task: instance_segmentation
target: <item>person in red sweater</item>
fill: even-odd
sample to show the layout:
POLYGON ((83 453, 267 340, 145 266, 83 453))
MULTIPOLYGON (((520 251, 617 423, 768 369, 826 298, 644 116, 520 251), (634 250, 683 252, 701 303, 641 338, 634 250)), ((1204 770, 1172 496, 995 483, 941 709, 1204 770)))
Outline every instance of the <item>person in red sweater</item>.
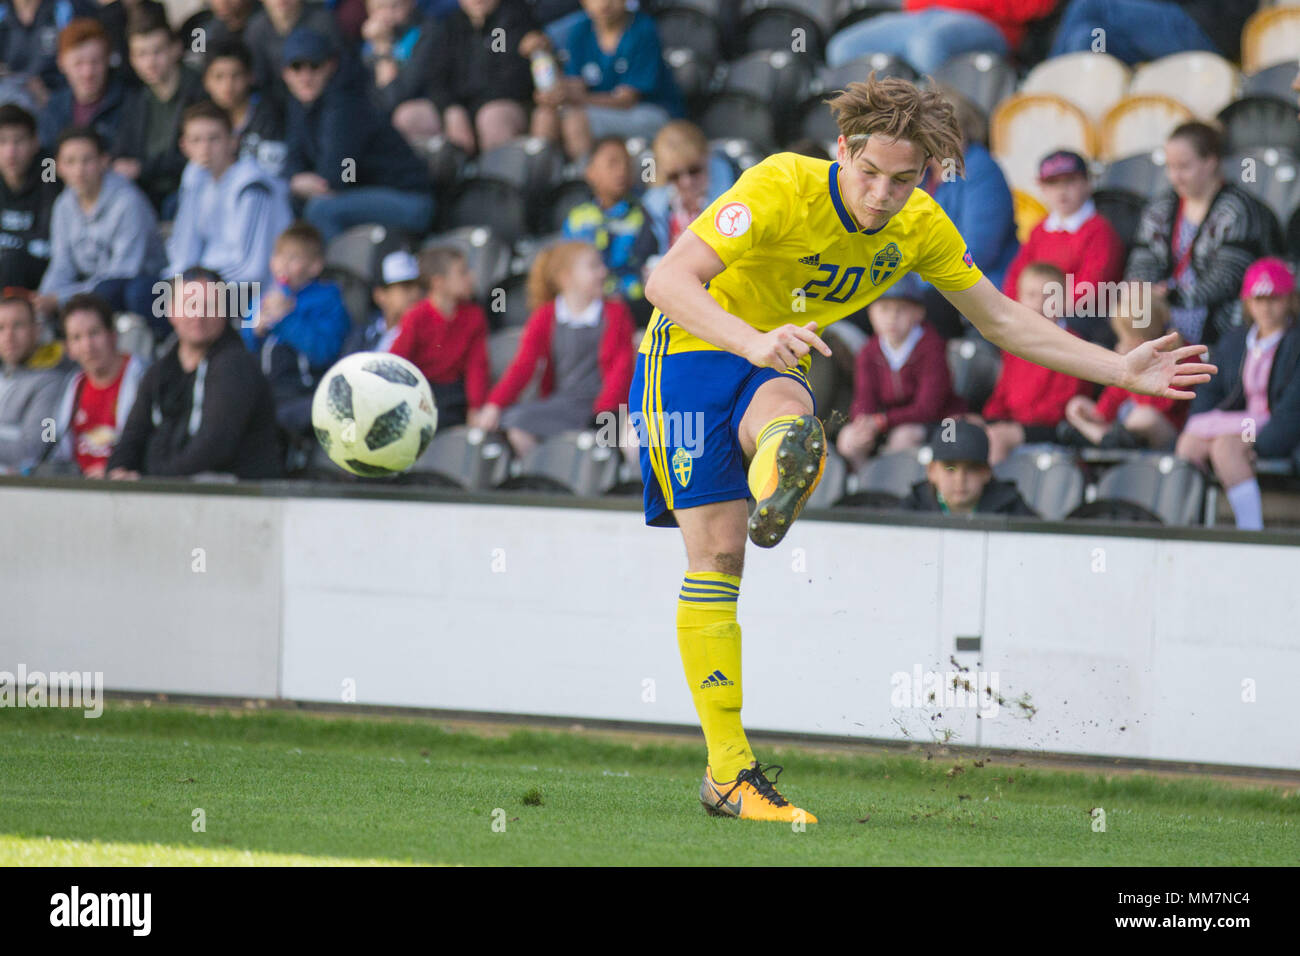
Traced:
POLYGON ((601 413, 615 412, 627 398, 635 368, 634 325, 628 306, 620 300, 602 297, 607 270, 598 250, 587 242, 569 241, 550 245, 539 254, 529 273, 528 292, 532 313, 524 329, 517 354, 491 393, 477 421, 483 428, 504 428, 515 454, 523 456, 542 440, 565 431, 590 427, 601 413), (514 404, 541 364, 544 368, 538 399, 514 404))
POLYGON ((420 275, 428 294, 402 317, 400 329, 388 351, 410 361, 418 367, 429 382, 435 398, 441 428, 474 422, 486 399, 490 383, 487 347, 487 321, 482 309, 473 302, 474 276, 463 253, 454 247, 433 247, 423 251, 419 257, 420 275))
POLYGON ((916 274, 908 273, 868 306, 868 317, 875 333, 857 356, 851 420, 838 433, 837 448, 856 470, 876 451, 888 452, 921 447, 935 422, 966 413, 966 405, 953 391, 944 338, 925 321, 922 284, 916 274))
MULTIPOLYGON (((1038 181, 1050 211, 1046 219, 1037 224, 1008 267, 1002 289, 1009 297, 1016 294, 1020 272, 1031 262, 1042 261, 1055 265, 1067 275, 1066 296, 1073 290, 1068 316, 1092 317, 1098 315, 1098 283, 1118 282, 1122 277, 1125 261, 1125 247, 1119 235, 1106 219, 1098 213, 1093 199, 1086 161, 1078 153, 1063 150, 1050 153, 1040 163, 1038 181)), ((1071 323, 1077 332, 1087 329, 1088 325, 1071 323)))
MULTIPOLYGON (((983 408, 982 416, 990 441, 990 464, 997 465, 1016 447, 1027 442, 1051 442, 1056 440, 1057 429, 1070 399, 1089 390, 1088 382, 1034 364, 1011 353, 1004 353, 1002 369, 992 394, 983 408)), ((1017 291, 1017 301, 1065 327, 1065 319, 1046 315, 1053 301, 1058 300, 1065 285, 1065 274, 1051 263, 1032 262, 1022 270, 1017 291)))
MULTIPOLYGON (((1065 417, 1081 439, 1094 446, 1132 448, 1172 449, 1187 417, 1188 404, 1171 398, 1142 395, 1109 385, 1095 401, 1084 395, 1076 395, 1066 404, 1065 417)), ((1169 322, 1168 306, 1161 297, 1146 295, 1147 303, 1142 302, 1139 283, 1122 285, 1119 307, 1111 318, 1111 326, 1117 340, 1115 351, 1124 355, 1143 343, 1164 336, 1169 322)))

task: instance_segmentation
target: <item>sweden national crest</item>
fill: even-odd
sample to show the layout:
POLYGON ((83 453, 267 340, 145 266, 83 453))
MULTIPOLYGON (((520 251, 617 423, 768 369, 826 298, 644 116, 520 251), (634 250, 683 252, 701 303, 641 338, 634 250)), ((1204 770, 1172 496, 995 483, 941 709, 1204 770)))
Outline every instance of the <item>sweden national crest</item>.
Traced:
POLYGON ((684 488, 688 486, 691 476, 693 461, 692 457, 684 448, 678 447, 672 458, 672 468, 674 476, 679 484, 684 488))
POLYGON ((870 273, 872 283, 878 285, 888 280, 897 270, 901 262, 901 253, 896 243, 890 242, 876 254, 872 262, 870 273))

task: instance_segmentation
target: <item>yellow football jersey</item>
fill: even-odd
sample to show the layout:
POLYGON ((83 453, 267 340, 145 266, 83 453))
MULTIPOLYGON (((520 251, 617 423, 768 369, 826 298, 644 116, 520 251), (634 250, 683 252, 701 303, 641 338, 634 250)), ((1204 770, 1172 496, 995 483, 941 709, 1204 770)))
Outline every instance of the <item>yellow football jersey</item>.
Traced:
MULTIPOLYGON (((688 228, 717 252, 726 267, 706 287, 721 307, 765 333, 790 322, 799 325, 816 320, 818 330, 865 307, 910 270, 943 291, 967 290, 982 278, 961 236, 943 209, 921 188, 914 189, 905 206, 877 231, 860 230, 845 206, 839 190, 839 163, 783 152, 767 158, 744 172, 735 185, 704 210, 688 228)), ((652 339, 666 327, 668 334, 667 354, 718 348, 696 337, 656 309, 639 351, 649 355, 652 339)), ((811 357, 806 355, 801 364, 806 371, 811 357)))

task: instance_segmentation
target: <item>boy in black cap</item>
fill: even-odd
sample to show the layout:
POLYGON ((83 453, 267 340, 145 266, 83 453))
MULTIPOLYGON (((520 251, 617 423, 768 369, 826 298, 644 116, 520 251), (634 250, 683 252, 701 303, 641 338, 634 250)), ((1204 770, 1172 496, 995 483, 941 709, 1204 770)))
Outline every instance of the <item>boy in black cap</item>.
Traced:
POLYGON ((988 438, 982 428, 960 420, 948 419, 938 426, 931 441, 932 459, 927 467, 927 480, 914 485, 904 503, 905 509, 915 511, 938 511, 948 514, 999 514, 1038 517, 1021 496, 1014 483, 995 479, 988 463, 989 447, 988 438))

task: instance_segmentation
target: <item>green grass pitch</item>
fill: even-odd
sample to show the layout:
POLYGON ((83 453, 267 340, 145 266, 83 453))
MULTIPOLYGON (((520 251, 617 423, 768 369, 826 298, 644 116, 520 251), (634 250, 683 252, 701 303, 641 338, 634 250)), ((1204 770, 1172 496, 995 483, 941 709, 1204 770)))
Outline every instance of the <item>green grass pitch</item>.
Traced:
POLYGON ((799 833, 788 825, 710 818, 696 799, 703 766, 703 742, 639 745, 605 735, 531 730, 489 735, 444 729, 431 720, 323 716, 274 710, 224 711, 110 700, 101 719, 86 720, 78 710, 0 710, 0 865, 592 864, 979 865, 1295 865, 1300 836, 1300 798, 1294 786, 1236 787, 1209 780, 1019 767, 1008 758, 810 752, 793 747, 760 747, 761 758, 786 766, 779 785, 786 796, 822 819, 799 833), (1106 832, 1094 832, 1090 809, 1104 808, 1106 832), (194 832, 195 810, 201 810, 205 830, 194 832))

